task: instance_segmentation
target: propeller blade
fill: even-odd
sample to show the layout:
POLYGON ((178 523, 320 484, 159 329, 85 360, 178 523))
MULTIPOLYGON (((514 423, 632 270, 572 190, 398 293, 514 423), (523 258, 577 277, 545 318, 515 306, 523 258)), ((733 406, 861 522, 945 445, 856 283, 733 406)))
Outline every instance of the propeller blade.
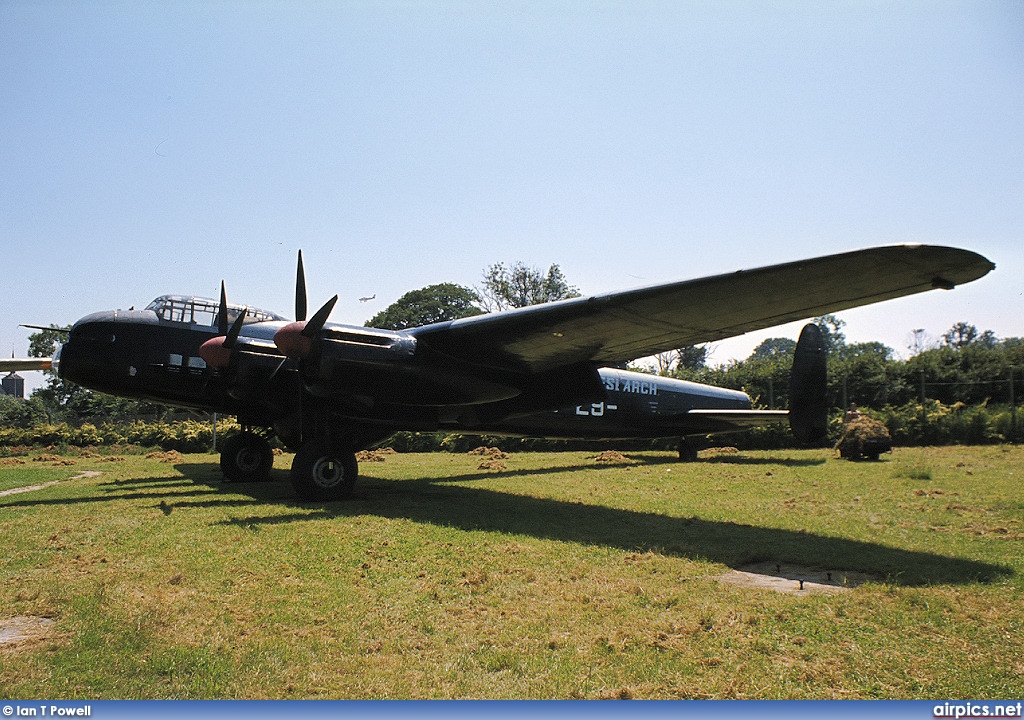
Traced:
POLYGON ((221 285, 220 304, 218 310, 217 320, 218 334, 221 335, 226 335, 228 331, 227 305, 225 285, 224 281, 222 280, 221 285))
POLYGON ((307 308, 307 296, 301 248, 298 253, 298 262, 296 276, 295 311, 295 316, 297 321, 301 321, 306 320, 307 308))
POLYGON ((199 355, 210 368, 224 369, 230 366, 233 354, 233 348, 236 343, 248 310, 244 309, 227 330, 225 335, 219 335, 203 343, 199 350, 199 355))
POLYGON ((223 348, 232 349, 239 335, 247 313, 247 309, 243 308, 242 311, 232 324, 227 334, 223 344, 223 348))
POLYGON ((324 326, 338 299, 338 295, 336 295, 326 302, 306 324, 301 334, 308 338, 313 338, 318 335, 324 326))
POLYGON ((281 370, 282 370, 287 361, 287 357, 282 358, 268 378, 267 381, 268 383, 273 381, 281 370))

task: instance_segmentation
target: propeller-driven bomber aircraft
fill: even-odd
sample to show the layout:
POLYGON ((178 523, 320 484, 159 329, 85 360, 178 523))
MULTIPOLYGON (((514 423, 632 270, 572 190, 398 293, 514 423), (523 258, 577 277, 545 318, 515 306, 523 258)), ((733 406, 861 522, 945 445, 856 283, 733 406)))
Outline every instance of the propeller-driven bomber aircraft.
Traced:
POLYGON ((681 457, 696 455, 685 438, 787 420, 797 440, 810 444, 826 435, 825 346, 816 324, 803 328, 793 361, 790 411, 756 410, 745 393, 618 369, 623 363, 641 357, 936 288, 945 289, 980 278, 995 267, 988 259, 970 251, 940 246, 902 245, 874 248, 716 276, 551 303, 423 326, 398 332, 328 323, 337 295, 309 318, 301 251, 298 261, 294 323, 272 312, 228 303, 222 282, 220 300, 167 295, 156 298, 145 310, 97 312, 77 321, 53 359, 0 360, 0 370, 55 369, 62 378, 102 392, 194 409, 235 415, 245 430, 223 444, 220 464, 228 481, 255 481, 267 478, 273 465, 270 443, 254 429, 269 429, 295 453, 290 479, 303 500, 336 500, 352 494, 358 470, 355 452, 381 442, 399 429, 562 438, 679 437, 681 457))

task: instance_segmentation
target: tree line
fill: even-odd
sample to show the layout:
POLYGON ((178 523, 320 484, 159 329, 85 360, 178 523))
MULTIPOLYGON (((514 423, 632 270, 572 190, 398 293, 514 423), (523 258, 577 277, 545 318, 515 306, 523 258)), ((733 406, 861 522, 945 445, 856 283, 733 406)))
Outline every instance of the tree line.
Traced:
MULTIPOLYGON (((879 342, 847 343, 842 330, 846 323, 833 314, 814 319, 823 332, 828 350, 828 398, 831 406, 841 408, 853 403, 871 408, 937 401, 947 405, 1014 404, 1024 381, 1024 338, 999 339, 990 331, 979 332, 975 326, 965 322, 957 322, 934 347, 920 348, 906 360, 898 358, 894 350, 879 342)), ((790 338, 769 338, 762 342, 747 359, 713 367, 706 365, 706 356, 696 357, 686 349, 667 367, 660 368, 663 375, 747 391, 758 406, 783 408, 788 406, 789 375, 796 343, 790 338)))

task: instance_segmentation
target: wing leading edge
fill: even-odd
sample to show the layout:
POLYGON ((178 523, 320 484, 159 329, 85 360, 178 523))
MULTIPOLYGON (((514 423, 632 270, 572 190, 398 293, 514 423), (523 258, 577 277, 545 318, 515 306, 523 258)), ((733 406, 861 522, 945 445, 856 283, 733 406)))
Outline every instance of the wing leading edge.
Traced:
POLYGON ((52 367, 52 358, 11 358, 9 359, 0 359, 0 372, 6 372, 48 370, 52 367))
POLYGON ((430 352, 469 364, 505 370, 534 373, 574 363, 614 364, 686 346, 719 340, 752 331, 934 289, 948 289, 984 276, 995 267, 988 259, 971 251, 944 246, 899 245, 867 249, 686 281, 547 304, 420 327, 410 331, 430 352))

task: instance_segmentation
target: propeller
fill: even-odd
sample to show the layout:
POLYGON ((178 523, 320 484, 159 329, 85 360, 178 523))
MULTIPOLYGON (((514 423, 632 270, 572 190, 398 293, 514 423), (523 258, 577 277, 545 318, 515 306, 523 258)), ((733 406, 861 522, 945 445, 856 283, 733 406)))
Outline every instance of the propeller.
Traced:
POLYGON ((310 320, 298 320, 283 327, 274 336, 275 345, 286 357, 305 359, 312 353, 316 340, 324 326, 338 299, 336 294, 318 310, 310 320))
POLYGON ((217 336, 203 343, 199 350, 199 354, 209 367, 220 369, 226 368, 231 364, 232 356, 232 351, 235 345, 246 316, 247 312, 244 308, 232 324, 226 335, 217 336))
MULTIPOLYGON (((298 254, 295 304, 296 320, 286 325, 275 334, 274 341, 279 351, 285 356, 271 374, 271 378, 275 377, 285 364, 287 358, 302 360, 309 358, 313 353, 320 335, 338 299, 338 294, 329 300, 307 321, 307 293, 301 249, 298 254)), ((222 280, 220 304, 217 316, 218 335, 202 344, 199 353, 209 368, 216 370, 228 368, 232 364, 234 350, 248 311, 243 310, 228 327, 228 310, 225 285, 222 280)))
POLYGON ((286 357, 304 359, 312 354, 315 343, 338 299, 338 294, 325 303, 310 319, 306 321, 307 299, 304 270, 301 249, 298 254, 298 262, 296 276, 296 321, 281 328, 274 336, 275 345, 286 357))
MULTIPOLYGON (((298 254, 298 261, 296 274, 295 321, 286 325, 275 333, 274 342, 280 352, 285 356, 270 377, 274 378, 290 359, 297 360, 300 379, 305 375, 305 361, 313 355, 321 333, 338 299, 337 294, 326 302, 312 317, 307 320, 307 294, 301 249, 298 254)), ((298 426, 299 438, 306 435, 306 407, 308 390, 304 381, 300 381, 297 400, 298 426)))

